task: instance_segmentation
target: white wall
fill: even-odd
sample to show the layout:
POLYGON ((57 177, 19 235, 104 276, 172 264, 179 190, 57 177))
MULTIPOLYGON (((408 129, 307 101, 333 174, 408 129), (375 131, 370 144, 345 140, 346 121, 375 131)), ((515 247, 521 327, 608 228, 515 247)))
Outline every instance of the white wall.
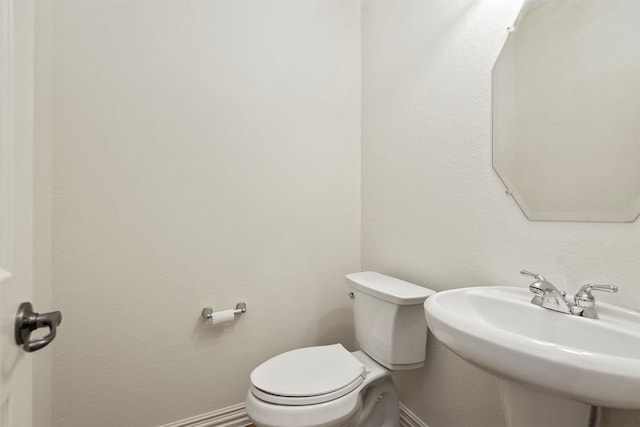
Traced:
POLYGON ((243 402, 251 369, 268 357, 298 346, 352 341, 350 308, 343 276, 360 268, 360 6, 358 2, 297 1, 133 2, 53 2, 52 72, 53 160, 53 304, 64 317, 53 355, 53 424, 60 426, 155 426, 243 402), (214 331, 201 323, 201 308, 230 309, 239 301, 246 301, 248 310, 232 327, 214 331))
MULTIPOLYGON (((615 295, 598 295, 601 300, 640 309, 640 222, 622 224, 528 222, 513 200, 506 196, 502 185, 491 167, 491 69, 521 3, 490 0, 431 0, 427 1, 367 1, 363 4, 362 103, 363 120, 362 235, 363 268, 379 271, 440 290, 467 286, 505 284, 525 287, 530 281, 518 274, 523 267, 541 273, 571 293, 581 285, 588 282, 618 283, 621 291, 615 295)), ((431 427, 465 426, 498 426, 504 423, 493 379, 455 356, 430 336, 426 368, 397 375, 402 401, 431 427)), ((639 412, 606 411, 605 425, 639 425, 639 412)))
MULTIPOLYGON (((356 2, 299 2, 66 2, 52 2, 50 47, 46 25, 38 33, 40 67, 48 68, 52 95, 41 95, 41 124, 52 123, 52 143, 43 129, 39 147, 53 151, 53 307, 62 310, 65 318, 53 352, 53 421, 58 426, 155 426, 243 401, 251 368, 272 355, 297 346, 351 340, 351 315, 342 275, 360 268, 360 5, 356 2), (230 328, 218 331, 203 328, 198 314, 204 305, 230 309, 238 300, 246 300, 249 311, 230 328)), ((588 279, 620 284, 621 293, 600 298, 640 309, 640 224, 528 223, 491 169, 490 70, 521 2, 433 0, 427 1, 366 1, 362 13, 362 232, 362 266, 441 290, 469 285, 528 284, 517 272, 523 268, 540 271, 571 292, 588 279)), ((426 368, 397 376, 403 401, 431 427, 460 425, 497 426, 504 422, 492 378, 453 355, 430 336, 426 368)), ((638 425, 638 414, 609 410, 605 415, 610 425, 638 425)), ((39 274, 46 279, 49 266, 44 240, 39 274)), ((46 189, 40 228, 46 239, 46 189)), ((45 150, 40 159, 44 183, 47 176, 45 150)), ((40 289, 42 301, 47 302, 46 289, 40 289)))

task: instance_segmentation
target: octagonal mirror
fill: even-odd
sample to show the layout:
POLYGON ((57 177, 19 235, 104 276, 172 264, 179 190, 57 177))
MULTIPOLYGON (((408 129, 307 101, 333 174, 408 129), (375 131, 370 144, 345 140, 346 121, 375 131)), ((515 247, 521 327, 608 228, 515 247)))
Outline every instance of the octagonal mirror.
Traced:
POLYGON ((632 222, 640 215, 640 24, 640 0, 525 0, 520 13, 510 32, 493 70, 493 167, 528 219, 535 220, 632 222))

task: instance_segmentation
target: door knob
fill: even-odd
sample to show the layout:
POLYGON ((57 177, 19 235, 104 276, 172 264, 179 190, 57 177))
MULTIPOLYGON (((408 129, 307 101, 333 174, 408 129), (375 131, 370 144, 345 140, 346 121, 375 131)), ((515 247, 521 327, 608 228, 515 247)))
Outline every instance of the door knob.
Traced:
POLYGON ((15 332, 15 337, 17 345, 23 345, 23 349, 27 352, 31 352, 39 350, 48 345, 56 336, 56 327, 61 324, 62 314, 58 311, 40 314, 33 311, 32 303, 24 302, 20 306, 16 315, 15 332), (42 327, 49 327, 49 334, 41 338, 30 340, 31 332, 42 327))

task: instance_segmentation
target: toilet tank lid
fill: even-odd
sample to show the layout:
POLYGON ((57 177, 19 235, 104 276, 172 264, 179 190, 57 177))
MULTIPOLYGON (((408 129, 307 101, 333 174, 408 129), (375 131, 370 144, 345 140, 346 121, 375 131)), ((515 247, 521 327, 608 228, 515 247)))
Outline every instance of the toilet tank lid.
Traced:
POLYGON ((346 276, 347 283, 354 289, 385 301, 399 305, 405 305, 422 304, 426 298, 435 293, 435 291, 412 283, 371 271, 363 272, 353 273, 346 276))

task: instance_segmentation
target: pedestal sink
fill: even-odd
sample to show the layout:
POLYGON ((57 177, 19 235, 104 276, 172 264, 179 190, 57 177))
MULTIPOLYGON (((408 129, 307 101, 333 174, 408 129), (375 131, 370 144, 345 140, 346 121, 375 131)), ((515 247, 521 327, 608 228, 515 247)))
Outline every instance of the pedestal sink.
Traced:
POLYGON ((626 409, 640 409, 640 313, 600 302, 596 306, 600 319, 592 319, 555 312, 529 303, 532 295, 527 289, 508 287, 476 287, 458 289, 437 293, 426 300, 425 309, 429 327, 435 336, 452 351, 473 364, 497 377, 508 426, 569 426, 584 427, 588 425, 591 405, 626 409))

